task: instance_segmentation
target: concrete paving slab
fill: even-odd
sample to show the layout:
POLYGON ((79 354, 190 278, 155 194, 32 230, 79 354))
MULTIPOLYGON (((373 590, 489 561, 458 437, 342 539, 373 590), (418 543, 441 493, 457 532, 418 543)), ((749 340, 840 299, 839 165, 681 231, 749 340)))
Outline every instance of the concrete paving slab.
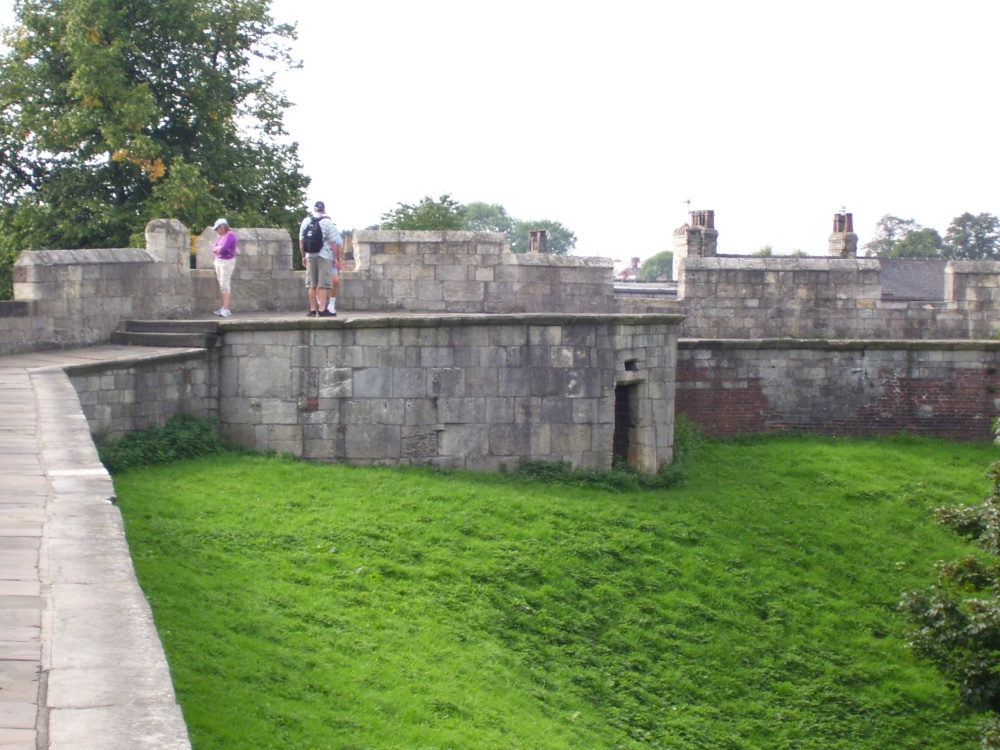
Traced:
POLYGON ((2 489, 0 489, 0 497, 5 497, 13 499, 22 498, 28 495, 47 497, 49 492, 48 484, 44 476, 32 476, 9 477, 4 479, 2 489))
POLYGON ((58 496, 103 494, 107 498, 114 494, 113 485, 107 472, 102 469, 92 469, 85 473, 69 476, 56 476, 50 477, 50 482, 53 493, 58 496))
POLYGON ((108 506, 114 507, 112 500, 113 494, 106 489, 97 494, 61 495, 54 498, 48 503, 48 508, 53 517, 64 515, 73 516, 86 516, 94 508, 100 508, 108 506))
POLYGON ((8 702, 37 703, 38 695, 39 669, 37 664, 21 661, 14 661, 0 660, 0 703, 8 702))
POLYGON ((40 463, 34 457, 12 455, 14 456, 5 457, 3 466, 0 466, 0 481, 6 483, 7 478, 28 477, 44 477, 44 471, 40 463))
POLYGON ((37 549, 20 549, 6 550, 0 549, 0 578, 7 580, 29 580, 38 578, 38 565, 39 553, 37 549))
POLYGON ((17 453, 5 453, 0 460, 0 470, 10 472, 15 469, 23 467, 30 469, 38 469, 42 464, 38 457, 38 449, 36 445, 35 453, 28 453, 24 451, 17 453))
POLYGON ((99 543, 92 539, 70 538, 49 538, 47 551, 49 560, 48 564, 50 580, 54 583, 108 584, 123 583, 135 583, 135 576, 128 546, 123 536, 108 536, 99 543))
POLYGON ((53 669, 48 676, 47 705, 51 708, 91 708, 112 705, 169 705, 175 703, 175 696, 168 680, 164 680, 162 674, 152 673, 127 677, 123 682, 122 669, 114 668, 88 667, 84 668, 53 669))
POLYGON ((0 630, 9 627, 27 627, 40 628, 41 624, 41 614, 40 610, 34 609, 0 609, 0 630))
POLYGON ((37 580, 10 580, 0 579, 0 596, 34 596, 36 597, 41 595, 41 583, 37 580))
POLYGON ((0 727, 0 750, 37 750, 37 734, 35 730, 11 729, 7 729, 0 727))
POLYGON ((150 607, 136 584, 86 584, 53 582, 51 586, 52 609, 51 614, 51 667, 55 669, 70 668, 119 667, 125 663, 138 674, 147 669, 168 671, 160 642, 154 627, 150 607))
MULTIPOLYGON (((93 461, 79 464, 69 467, 62 468, 46 466, 46 475, 52 478, 86 480, 106 480, 110 483, 110 476, 103 464, 95 458, 93 461)), ((78 482, 73 484, 76 485, 81 484, 78 482)), ((54 490, 58 491, 55 487, 54 490)))
POLYGON ((124 524, 119 509, 105 498, 101 498, 99 502, 84 503, 63 504, 68 512, 56 514, 48 524, 47 532, 50 539, 81 539, 92 540, 98 545, 110 538, 124 538, 124 524))
MULTIPOLYGON (((84 464, 102 465, 96 449, 93 445, 79 444, 73 445, 60 445, 54 446, 42 445, 40 455, 45 464, 58 468, 64 464, 67 469, 77 465, 84 464)), ((38 453, 38 448, 36 444, 34 452, 38 453)), ((0 441, 0 449, 2 449, 2 441, 0 441)))
POLYGON ((14 431, 8 431, 0 430, 0 455, 6 456, 24 454, 35 456, 38 451, 38 442, 32 435, 30 438, 16 434, 14 431))
POLYGON ((31 536, 36 537, 41 535, 41 526, 46 518, 46 512, 44 506, 9 503, 0 505, 0 536, 31 536))
POLYGON ((40 665, 41 661, 41 641, 39 636, 32 641, 25 640, 13 641, 4 640, 4 629, 0 629, 0 660, 9 660, 30 661, 35 663, 35 665, 40 665))
POLYGON ((37 641, 40 635, 40 629, 37 627, 17 627, 12 626, 8 627, 0 627, 0 640, 10 643, 28 642, 37 641))
POLYGON ((191 750, 180 709, 175 706, 136 706, 94 708, 90 709, 49 709, 49 741, 51 747, 63 747, 75 750, 135 750, 139 748, 154 748, 158 750, 191 750))
POLYGON ((37 706, 34 702, 19 701, 10 701, 8 702, 0 702, 0 726, 21 729, 34 729, 36 724, 37 706))
POLYGON ((35 537, 23 535, 14 536, 13 534, 8 536, 0 536, 0 551, 27 550, 38 550, 39 546, 39 539, 35 537))
MULTIPOLYGON (((29 521, 13 520, 14 514, 10 513, 0 512, 0 548, 2 548, 4 539, 16 539, 35 538, 37 548, 37 538, 41 536, 42 529, 42 525, 41 521, 29 521)), ((0 506, 0 510, 6 510, 6 506, 0 506)))

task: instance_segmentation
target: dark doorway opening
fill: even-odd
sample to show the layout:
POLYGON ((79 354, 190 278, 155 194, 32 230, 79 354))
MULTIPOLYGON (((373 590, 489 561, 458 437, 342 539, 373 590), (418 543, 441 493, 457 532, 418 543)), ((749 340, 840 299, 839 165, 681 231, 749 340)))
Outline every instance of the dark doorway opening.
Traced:
POLYGON ((615 385, 615 425, 613 439, 612 466, 621 464, 635 468, 636 464, 632 443, 633 432, 635 425, 634 413, 637 385, 615 385))

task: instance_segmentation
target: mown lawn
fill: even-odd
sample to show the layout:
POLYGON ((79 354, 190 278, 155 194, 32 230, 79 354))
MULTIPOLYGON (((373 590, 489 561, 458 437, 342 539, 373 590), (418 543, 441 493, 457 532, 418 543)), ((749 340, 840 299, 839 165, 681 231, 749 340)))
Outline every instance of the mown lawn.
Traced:
POLYGON ((115 481, 140 582, 150 599, 196 750, 223 748, 437 749, 598 748, 885 750, 977 748, 978 719, 958 713, 954 693, 931 666, 916 661, 905 647, 905 622, 896 608, 902 590, 930 585, 936 560, 957 558, 972 549, 931 519, 934 506, 981 501, 990 488, 984 474, 997 455, 995 446, 908 438, 869 441, 787 436, 705 444, 684 487, 619 494, 592 488, 529 484, 511 477, 305 464, 274 457, 215 457, 126 472, 115 481))

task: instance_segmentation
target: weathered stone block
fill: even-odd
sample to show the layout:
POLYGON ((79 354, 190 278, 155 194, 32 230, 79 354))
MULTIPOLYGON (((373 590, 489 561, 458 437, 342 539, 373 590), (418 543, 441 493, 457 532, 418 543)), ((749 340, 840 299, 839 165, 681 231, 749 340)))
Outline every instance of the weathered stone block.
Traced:
POLYGON ((392 395, 393 373, 390 368, 367 368, 355 370, 353 378, 353 390, 355 398, 370 398, 387 397, 392 395))

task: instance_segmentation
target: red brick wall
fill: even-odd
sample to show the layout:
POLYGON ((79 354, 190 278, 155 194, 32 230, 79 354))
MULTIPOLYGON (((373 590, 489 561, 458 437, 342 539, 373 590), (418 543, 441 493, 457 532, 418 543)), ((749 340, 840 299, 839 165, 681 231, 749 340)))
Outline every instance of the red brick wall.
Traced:
POLYGON ((905 432, 964 440, 992 439, 992 422, 1000 413, 1000 342, 789 342, 683 340, 678 349, 676 411, 695 422, 708 434, 726 437, 752 433, 795 430, 841 435, 869 435, 905 432))

